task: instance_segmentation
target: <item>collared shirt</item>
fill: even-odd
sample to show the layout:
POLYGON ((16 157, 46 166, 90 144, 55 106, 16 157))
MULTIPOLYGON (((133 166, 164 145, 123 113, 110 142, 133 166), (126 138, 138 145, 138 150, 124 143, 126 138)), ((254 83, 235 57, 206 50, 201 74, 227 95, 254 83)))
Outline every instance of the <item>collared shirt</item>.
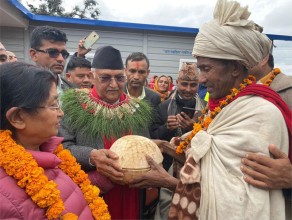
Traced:
POLYGON ((63 93, 63 88, 62 90, 63 84, 63 82, 62 82, 60 74, 58 74, 58 77, 57 90, 58 95, 60 98, 63 93))
MULTIPOLYGON (((136 97, 140 100, 144 99, 146 95, 145 92, 145 87, 143 86, 142 90, 142 94, 138 97, 136 97)), ((132 96, 131 96, 128 90, 127 86, 126 85, 127 95, 128 93, 129 97, 133 98, 137 98, 132 96)))

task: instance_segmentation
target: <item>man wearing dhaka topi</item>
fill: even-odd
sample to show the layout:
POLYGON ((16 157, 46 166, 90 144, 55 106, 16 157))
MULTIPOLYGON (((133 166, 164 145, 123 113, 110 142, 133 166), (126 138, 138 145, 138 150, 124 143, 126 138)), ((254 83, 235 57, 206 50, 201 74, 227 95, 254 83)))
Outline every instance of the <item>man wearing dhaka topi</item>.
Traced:
POLYGON ((70 90, 63 95, 63 102, 62 106, 65 116, 58 135, 65 137, 63 143, 66 148, 70 150, 82 167, 88 174, 91 181, 99 187, 104 194, 104 198, 108 206, 112 219, 139 219, 140 205, 140 193, 139 189, 131 189, 125 185, 120 185, 123 178, 123 173, 121 167, 118 163, 118 156, 110 150, 111 146, 116 139, 129 134, 137 134, 145 137, 149 137, 149 133, 148 129, 152 113, 152 109, 146 101, 128 97, 123 91, 123 86, 125 82, 124 68, 120 51, 110 46, 105 46, 97 49, 92 63, 95 84, 92 90, 84 89, 80 89, 70 90))

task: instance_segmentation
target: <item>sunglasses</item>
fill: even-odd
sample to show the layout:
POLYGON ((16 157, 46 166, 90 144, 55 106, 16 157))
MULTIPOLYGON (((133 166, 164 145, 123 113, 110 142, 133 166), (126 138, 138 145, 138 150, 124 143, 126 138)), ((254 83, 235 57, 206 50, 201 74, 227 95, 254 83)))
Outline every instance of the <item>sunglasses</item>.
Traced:
POLYGON ((0 61, 2 62, 6 62, 8 57, 6 56, 8 55, 2 54, 0 56, 0 61))
POLYGON ((113 80, 111 79, 116 79, 114 80, 118 83, 123 83, 125 80, 125 76, 123 75, 109 76, 111 75, 104 75, 102 76, 98 76, 98 79, 99 77, 101 83, 109 83, 113 80))
POLYGON ((50 49, 50 48, 45 50, 35 49, 35 50, 39 52, 46 53, 52 58, 56 58, 61 54, 64 59, 67 59, 68 58, 70 54, 69 55, 68 51, 64 50, 60 51, 56 49, 50 49))

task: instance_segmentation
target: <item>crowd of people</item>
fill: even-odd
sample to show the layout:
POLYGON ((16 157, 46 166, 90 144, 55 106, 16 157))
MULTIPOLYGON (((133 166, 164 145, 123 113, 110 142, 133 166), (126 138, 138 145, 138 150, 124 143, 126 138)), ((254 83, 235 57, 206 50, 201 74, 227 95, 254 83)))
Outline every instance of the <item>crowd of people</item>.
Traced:
POLYGON ((80 40, 74 54, 69 58, 66 34, 57 28, 48 26, 38 26, 31 32, 29 56, 36 65, 19 62, 14 53, 10 52, 0 43, 1 122, 0 139, 0 219, 175 219, 244 219, 283 220, 292 218, 291 198, 292 178, 292 77, 286 75, 274 66, 271 41, 253 21, 248 20, 250 13, 236 1, 218 0, 214 12, 214 19, 204 24, 195 39, 193 50, 196 63, 183 63, 177 74, 175 86, 172 77, 164 75, 150 77, 150 61, 143 52, 132 52, 123 63, 121 52, 112 46, 103 46, 96 49, 92 62, 85 58, 90 49, 83 48, 84 39, 80 40), (126 135, 139 135, 153 140, 162 150, 164 158, 162 166, 158 164, 150 157, 146 156, 151 170, 135 177, 127 185, 123 181, 124 172, 118 161, 119 157, 111 149, 112 144, 119 138, 126 135), (172 148, 168 151, 161 146, 166 144, 172 148), (154 197, 149 200, 150 191, 154 197))

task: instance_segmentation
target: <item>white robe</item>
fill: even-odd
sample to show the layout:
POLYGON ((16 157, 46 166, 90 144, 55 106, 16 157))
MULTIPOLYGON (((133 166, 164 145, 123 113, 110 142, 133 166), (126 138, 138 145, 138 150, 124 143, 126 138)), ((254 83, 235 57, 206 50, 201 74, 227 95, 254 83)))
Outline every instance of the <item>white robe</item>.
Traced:
POLYGON ((188 157, 192 156, 196 162, 200 161, 201 167, 201 189, 202 191, 200 209, 200 219, 207 220, 244 220, 285 220, 285 211, 284 198, 281 190, 265 190, 254 187, 246 183, 243 179, 244 176, 240 169, 241 159, 245 156, 247 152, 256 152, 270 156, 268 148, 268 145, 272 143, 279 147, 283 152, 288 153, 288 131, 283 116, 278 108, 268 101, 256 96, 245 96, 237 99, 223 109, 215 118, 209 126, 207 131, 201 131, 191 140, 191 147, 187 152, 188 157))

